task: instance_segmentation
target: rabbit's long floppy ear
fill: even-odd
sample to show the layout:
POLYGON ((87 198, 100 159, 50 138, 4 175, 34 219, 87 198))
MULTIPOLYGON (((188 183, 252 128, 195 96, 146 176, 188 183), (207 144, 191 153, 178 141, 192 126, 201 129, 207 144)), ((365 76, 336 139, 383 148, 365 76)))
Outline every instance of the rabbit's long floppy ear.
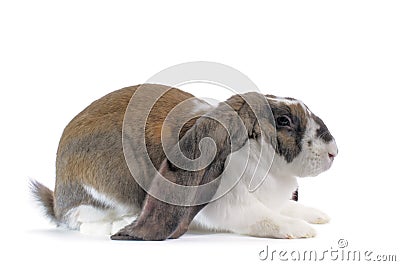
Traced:
MULTIPOLYGON (((219 177, 223 173, 225 161, 229 154, 243 147, 247 140, 255 134, 260 134, 260 128, 257 117, 249 107, 248 102, 252 96, 263 97, 258 94, 235 95, 198 119, 194 125, 170 151, 166 152, 167 157, 162 163, 152 182, 138 219, 115 234, 111 238, 115 240, 163 240, 169 238, 177 238, 186 232, 190 223, 198 212, 212 200, 219 186, 220 181, 219 177)), ((258 101, 254 98, 252 104, 258 108, 265 108, 265 101, 258 101)))
MULTIPOLYGON (((136 221, 122 229, 110 238, 116 240, 164 240, 168 238, 178 238, 187 231, 190 223, 194 217, 205 205, 205 204, 194 206, 184 206, 174 205, 158 199, 148 194, 146 198, 140 214, 136 221)), ((160 175, 172 182, 178 176, 175 171, 169 167, 169 163, 167 159, 165 159, 162 164, 159 171, 160 175)), ((202 178, 202 174, 200 173, 192 175, 191 183, 197 182, 202 178)), ((152 188, 153 192, 157 192, 155 190, 156 184, 152 188)), ((162 191, 162 187, 157 187, 162 191)))

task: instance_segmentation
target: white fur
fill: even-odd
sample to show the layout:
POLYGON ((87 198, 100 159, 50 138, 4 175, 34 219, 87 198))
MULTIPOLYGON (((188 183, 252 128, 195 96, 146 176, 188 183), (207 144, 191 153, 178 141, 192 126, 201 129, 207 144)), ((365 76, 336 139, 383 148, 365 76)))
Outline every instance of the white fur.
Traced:
POLYGON ((328 223, 330 219, 329 216, 322 212, 318 210, 313 208, 307 207, 297 202, 293 201, 288 201, 284 207, 281 212, 282 214, 290 217, 295 218, 301 219, 313 224, 321 224, 328 223))
POLYGON ((81 233, 91 235, 109 235, 115 233, 125 226, 131 223, 139 212, 138 210, 120 203, 106 195, 99 192, 92 187, 85 185, 83 187, 90 196, 97 201, 107 207, 101 208, 89 205, 81 205, 70 210, 69 210, 65 216, 66 221, 65 222, 68 227, 72 229, 79 229, 81 233))
POLYGON ((79 228, 80 232, 87 235, 104 236, 111 235, 116 233, 121 229, 133 222, 136 218, 136 216, 127 216, 119 219, 113 218, 117 220, 101 220, 94 222, 82 222, 79 228))
POLYGON ((267 97, 268 100, 272 100, 272 101, 284 103, 288 105, 292 104, 298 101, 294 99, 290 99, 282 97, 276 97, 275 95, 275 98, 271 97, 267 97))
POLYGON ((66 218, 65 224, 68 228, 75 229, 79 229, 82 223, 95 223, 101 221, 108 221, 112 220, 115 216, 115 212, 111 209, 102 209, 89 205, 80 205, 80 206, 73 208, 68 211, 64 217, 66 218))
POLYGON ((84 223, 81 224, 79 229, 82 234, 96 236, 103 236, 110 235, 112 230, 112 222, 106 221, 98 221, 100 222, 84 223))
POLYGON ((91 186, 83 185, 83 186, 87 193, 93 197, 96 200, 106 206, 107 206, 112 209, 113 213, 110 213, 111 216, 120 217, 126 215, 131 212, 133 211, 131 206, 127 206, 118 202, 114 199, 113 199, 106 195, 99 192, 91 186))
POLYGON ((202 114, 212 109, 213 106, 205 101, 197 98, 192 98, 194 99, 190 99, 190 100, 193 105, 193 109, 192 107, 191 111, 194 115, 201 114, 202 114))
MULTIPOLYGON (((315 176, 327 170, 332 166, 333 160, 329 157, 329 153, 335 156, 338 154, 338 151, 335 140, 330 141, 327 145, 322 139, 315 137, 317 130, 321 127, 310 117, 308 116, 307 127, 302 140, 302 149, 301 153, 294 158, 291 169, 293 170, 293 175, 300 177, 315 176), (311 141, 312 145, 310 147, 307 143, 311 141)), ((304 105, 303 108, 307 109, 304 105)))
POLYGON ((249 191, 249 182, 258 163, 258 168, 256 172, 268 172, 269 166, 269 160, 274 152, 271 145, 264 143, 262 149, 260 143, 255 140, 249 140, 246 145, 236 152, 230 155, 229 162, 225 169, 222 179, 238 179, 243 171, 243 162, 248 161, 244 173, 242 177, 234 188, 221 198, 208 204, 195 218, 193 222, 197 226, 213 230, 228 231, 241 234, 263 237, 286 238, 294 238, 311 237, 315 236, 315 231, 305 222, 299 219, 285 216, 280 213, 291 197, 292 192, 296 189, 297 185, 296 177, 285 174, 280 165, 282 158, 276 157, 277 164, 273 164, 267 177, 258 189, 253 193, 249 191), (264 155, 261 159, 253 153, 249 154, 249 146, 251 151, 263 149, 264 155))

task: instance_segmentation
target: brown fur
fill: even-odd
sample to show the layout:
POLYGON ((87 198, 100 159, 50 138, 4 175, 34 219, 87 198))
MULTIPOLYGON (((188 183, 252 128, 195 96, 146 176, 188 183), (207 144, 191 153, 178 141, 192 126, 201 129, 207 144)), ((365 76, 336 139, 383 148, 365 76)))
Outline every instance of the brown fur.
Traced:
MULTIPOLYGON (((55 192, 55 215, 58 220, 71 208, 93 201, 78 184, 82 183, 91 186, 100 192, 109 195, 121 202, 134 206, 134 209, 140 208, 146 194, 134 180, 126 164, 122 148, 122 124, 127 106, 132 96, 139 86, 135 86, 122 89, 111 93, 94 102, 81 112, 67 125, 61 138, 57 155, 57 173, 55 192), (69 197, 64 196, 68 193, 69 197)), ((164 94, 155 105, 148 118, 146 133, 147 143, 152 144, 149 148, 149 155, 155 167, 159 167, 164 157, 160 138, 162 122, 173 107, 182 101, 193 97, 192 95, 177 89, 171 89, 164 94)), ((147 84, 142 87, 150 86, 166 90, 170 87, 159 85, 151 85, 147 84)), ((191 126, 186 126, 182 131, 186 130, 191 126)), ((145 104, 146 99, 142 99, 145 104)))
MULTIPOLYGON (((277 127, 277 144, 275 147, 278 154, 284 157, 287 162, 291 162, 301 151, 302 148, 301 141, 307 125, 306 113, 300 104, 294 104, 288 105, 279 101, 269 100, 270 105, 275 119, 283 115, 290 117, 293 123, 292 127, 293 128, 289 130, 285 128, 281 129, 282 128, 277 127)), ((269 95, 268 94, 268 98, 275 99, 269 95)))

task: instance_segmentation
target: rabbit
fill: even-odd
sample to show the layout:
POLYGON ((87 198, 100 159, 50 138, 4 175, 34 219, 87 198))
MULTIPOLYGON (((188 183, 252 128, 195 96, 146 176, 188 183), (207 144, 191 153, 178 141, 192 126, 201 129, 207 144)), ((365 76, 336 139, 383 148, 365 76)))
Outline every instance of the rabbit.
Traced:
POLYGON ((89 234, 108 235, 115 240, 162 240, 179 238, 191 227, 198 227, 208 230, 230 232, 249 236, 279 238, 303 238, 314 237, 316 233, 309 223, 327 223, 330 219, 325 213, 297 202, 297 178, 317 175, 329 169, 338 153, 335 140, 322 120, 311 112, 305 104, 293 98, 265 95, 255 92, 235 95, 215 106, 179 89, 157 84, 144 84, 117 90, 92 103, 72 120, 64 130, 59 145, 56 162, 56 182, 54 192, 37 181, 31 183, 33 195, 44 208, 46 215, 59 226, 89 234), (163 180, 185 186, 197 188, 184 195, 185 205, 174 202, 180 197, 168 188, 163 180), (193 171, 175 163, 173 156, 180 153, 199 166, 193 171), (197 158, 210 156, 211 160, 205 167, 197 158), (214 146, 202 147, 202 141, 212 138, 214 146), (148 163, 140 156, 145 152, 149 158, 148 163), (149 111, 149 102, 154 102, 149 111), (161 200, 158 195, 167 195, 161 200))

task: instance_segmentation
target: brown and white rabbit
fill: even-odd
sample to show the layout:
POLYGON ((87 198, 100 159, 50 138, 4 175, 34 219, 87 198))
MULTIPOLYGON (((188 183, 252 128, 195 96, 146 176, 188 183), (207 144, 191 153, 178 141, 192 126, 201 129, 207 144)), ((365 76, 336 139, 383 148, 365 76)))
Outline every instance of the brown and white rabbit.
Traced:
POLYGON ((315 237, 315 230, 307 223, 326 223, 329 219, 327 215, 315 209, 306 207, 291 199, 293 191, 297 189, 296 177, 315 176, 330 168, 338 150, 334 139, 321 119, 316 116, 300 101, 290 98, 282 98, 253 92, 234 96, 215 107, 181 90, 161 85, 145 84, 115 91, 94 102, 75 117, 66 127, 60 141, 56 163, 56 182, 54 192, 37 182, 31 182, 34 194, 44 207, 46 213, 57 225, 91 234, 114 234, 111 239, 160 240, 179 237, 187 231, 190 224, 213 230, 218 230, 260 237, 287 238, 315 237), (206 190, 198 190, 191 196, 193 200, 200 199, 200 203, 182 206, 163 201, 146 192, 132 175, 132 171, 148 184, 151 191, 157 193, 166 192, 157 180, 159 176, 183 186, 201 186, 222 177, 206 190), (196 159, 205 151, 198 147, 204 138, 213 138, 215 153, 210 164, 195 171, 185 170, 175 165, 166 155, 162 141, 163 137, 174 138, 167 133, 178 132, 180 142, 167 148, 173 153, 180 151, 190 159, 196 159), (213 198, 224 186, 224 180, 231 181, 236 185, 217 199, 213 198), (253 192, 250 188, 254 176, 268 175, 253 192), (152 166, 142 162, 141 152, 146 152, 150 158, 152 166), (143 128, 146 151, 142 151, 139 134, 143 128), (162 95, 155 102, 148 114, 144 112, 156 95, 162 95), (133 95, 138 93, 140 87, 141 94, 134 105, 128 103, 133 95), (127 140, 133 154, 127 156, 123 142, 127 140), (170 113, 175 115, 166 127, 164 123, 170 113), (132 159, 138 169, 130 169, 132 159), (123 133, 124 126, 131 129, 123 133), (126 118, 128 112, 133 116, 126 118), (144 124, 140 118, 145 116, 144 124))

